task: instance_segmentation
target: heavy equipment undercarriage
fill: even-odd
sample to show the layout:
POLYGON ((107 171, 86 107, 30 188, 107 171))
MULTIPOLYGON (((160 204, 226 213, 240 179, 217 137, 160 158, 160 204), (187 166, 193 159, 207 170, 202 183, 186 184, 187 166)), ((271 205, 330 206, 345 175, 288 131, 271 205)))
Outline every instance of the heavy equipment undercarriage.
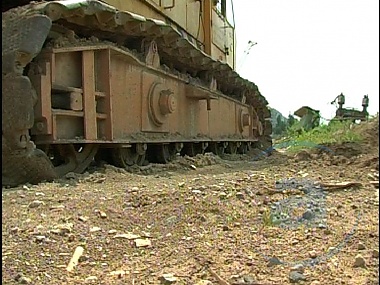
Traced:
MULTIPOLYGON (((122 11, 101 1, 89 0, 69 0, 25 3, 30 1, 3 1, 2 26, 3 53, 2 128, 3 185, 11 186, 53 179, 71 172, 83 172, 95 158, 100 157, 120 167, 143 165, 146 161, 168 163, 178 153, 191 156, 209 151, 221 156, 224 152, 233 153, 245 153, 252 147, 267 148, 271 146, 271 123, 267 102, 254 83, 240 77, 228 63, 210 56, 204 43, 196 40, 179 27, 164 20, 157 20, 139 15, 134 12, 122 11)), ((199 1, 205 5, 211 0, 199 1)))

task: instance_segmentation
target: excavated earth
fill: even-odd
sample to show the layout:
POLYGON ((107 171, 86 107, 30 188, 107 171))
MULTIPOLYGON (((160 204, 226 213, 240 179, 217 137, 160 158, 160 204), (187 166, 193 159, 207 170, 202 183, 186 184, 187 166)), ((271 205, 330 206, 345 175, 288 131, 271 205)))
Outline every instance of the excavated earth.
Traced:
POLYGON ((317 149, 307 149, 294 153, 284 150, 276 150, 270 157, 258 152, 245 156, 227 156, 222 159, 209 154, 192 158, 179 158, 170 165, 152 165, 127 171, 107 165, 99 165, 82 175, 71 174, 55 182, 2 190, 2 284, 217 284, 222 285, 245 284, 379 284, 378 264, 379 256, 378 119, 355 127, 364 138, 362 142, 331 145, 317 149), (77 247, 83 247, 83 253, 70 272, 67 267, 77 247), (272 220, 275 215, 286 215, 285 220, 272 220), (355 182, 352 184, 338 184, 344 182, 355 182))

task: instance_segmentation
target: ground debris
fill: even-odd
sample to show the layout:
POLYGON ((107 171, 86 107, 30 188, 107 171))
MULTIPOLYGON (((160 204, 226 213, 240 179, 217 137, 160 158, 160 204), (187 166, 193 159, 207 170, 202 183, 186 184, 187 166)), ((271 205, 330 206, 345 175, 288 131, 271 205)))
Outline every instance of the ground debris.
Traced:
POLYGON ((321 183, 320 186, 324 188, 326 190, 334 190, 352 188, 361 187, 362 185, 362 183, 358 182, 324 182, 326 183, 321 183))
POLYGON ((71 272, 78 263, 79 259, 82 255, 84 251, 84 248, 80 246, 77 246, 75 250, 73 255, 66 268, 67 271, 70 272, 71 272))
MULTIPOLYGON (((178 280, 173 284, 222 285, 238 285, 258 284, 267 285, 290 284, 289 272, 298 272, 308 279, 296 284, 373 284, 378 274, 378 194, 377 187, 378 171, 372 158, 377 157, 378 148, 365 149, 360 155, 348 154, 354 147, 339 146, 340 155, 347 157, 350 163, 328 164, 321 155, 312 155, 312 160, 294 161, 294 153, 276 151, 270 156, 253 161, 251 156, 228 157, 229 169, 226 160, 210 155, 188 158, 179 158, 166 165, 151 164, 144 172, 139 167, 136 173, 109 166, 90 169, 106 178, 99 184, 86 178, 93 174, 72 175, 74 184, 65 178, 65 187, 59 182, 40 184, 2 192, 3 237, 2 258, 3 284, 20 284, 14 277, 17 272, 24 272, 31 284, 105 284, 109 285, 132 284, 161 284, 160 277, 165 273, 170 273, 178 280), (64 274, 77 246, 84 247, 83 252, 70 274, 64 274), (355 257, 359 252, 367 267, 354 267, 355 257), (33 208, 28 207, 36 198, 44 202, 33 208), (135 242, 138 238, 151 245, 138 247, 135 242), (204 256, 210 261, 198 262, 196 256, 204 256), (362 161, 372 161, 368 166, 360 166, 362 161), (282 182, 283 189, 277 189, 276 181, 282 182), (352 182, 360 182, 361 186, 354 188, 352 182), (100 210, 107 215, 101 219, 100 210), (237 280, 229 279, 234 275, 238 276, 237 280), (280 220, 272 219, 277 213, 280 220), (84 281, 93 275, 94 280, 84 281), (323 183, 333 184, 324 188, 323 183), (286 181, 297 185, 286 185, 286 181), (366 246, 360 250, 360 243, 366 246), (246 274, 252 277, 243 279, 246 274)), ((328 156, 327 160, 339 160, 342 158, 328 156)))

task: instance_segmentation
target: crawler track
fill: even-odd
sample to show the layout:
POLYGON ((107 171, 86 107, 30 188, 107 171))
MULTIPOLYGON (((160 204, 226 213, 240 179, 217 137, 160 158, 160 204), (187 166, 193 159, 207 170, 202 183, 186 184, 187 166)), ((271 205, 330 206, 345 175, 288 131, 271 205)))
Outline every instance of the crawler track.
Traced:
MULTIPOLYGON (((33 112, 35 97, 31 83, 24 69, 45 47, 56 47, 86 45, 89 41, 116 46, 134 54, 138 58, 144 58, 146 50, 145 42, 155 41, 160 55, 161 68, 195 84, 208 88, 216 81, 218 86, 216 91, 240 101, 252 105, 260 120, 263 130, 254 146, 264 148, 271 146, 271 133, 270 112, 267 106, 267 102, 254 83, 242 78, 226 63, 214 60, 202 51, 199 45, 175 27, 162 21, 147 18, 128 12, 121 12, 110 6, 99 1, 88 0, 70 4, 60 1, 34 3, 6 11, 2 13, 3 49, 3 113, 3 185, 16 185, 21 183, 48 180, 63 174, 62 169, 70 171, 83 170, 83 165, 74 165, 77 158, 68 162, 69 167, 60 167, 58 172, 41 152, 37 150, 29 137, 29 130, 34 124, 33 112), (19 175, 15 175, 12 169, 27 169, 19 175)), ((152 159, 161 162, 170 161, 172 150, 161 149, 159 156, 152 159)), ((133 163, 130 156, 124 159, 119 150, 117 164, 121 166, 133 163)), ((199 147, 191 143, 184 146, 189 152, 199 153, 199 147)), ((216 145, 210 145, 210 149, 218 154, 222 154, 216 145)), ((238 146, 231 145, 226 152, 238 151, 238 146)), ((142 159, 134 154, 137 164, 141 164, 142 159)), ((165 148, 157 145, 156 148, 165 148)))

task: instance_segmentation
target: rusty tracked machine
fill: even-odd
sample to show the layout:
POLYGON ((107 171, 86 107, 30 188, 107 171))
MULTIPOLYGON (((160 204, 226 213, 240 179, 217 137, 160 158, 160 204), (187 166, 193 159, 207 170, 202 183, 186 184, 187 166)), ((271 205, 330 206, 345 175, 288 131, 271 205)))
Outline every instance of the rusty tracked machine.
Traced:
POLYGON ((179 153, 191 156, 209 151, 219 155, 225 153, 246 153, 250 147, 269 147, 271 143, 270 135, 272 131, 267 102, 254 83, 240 77, 235 71, 235 39, 234 29, 226 19, 226 1, 212 1, 110 0, 105 1, 85 0, 51 1, 37 2, 4 0, 2 4, 2 84, 2 152, 3 162, 2 171, 3 185, 13 186, 23 183, 37 183, 44 180, 51 180, 70 172, 82 172, 99 156, 120 167, 141 165, 147 161, 166 163, 179 153))

